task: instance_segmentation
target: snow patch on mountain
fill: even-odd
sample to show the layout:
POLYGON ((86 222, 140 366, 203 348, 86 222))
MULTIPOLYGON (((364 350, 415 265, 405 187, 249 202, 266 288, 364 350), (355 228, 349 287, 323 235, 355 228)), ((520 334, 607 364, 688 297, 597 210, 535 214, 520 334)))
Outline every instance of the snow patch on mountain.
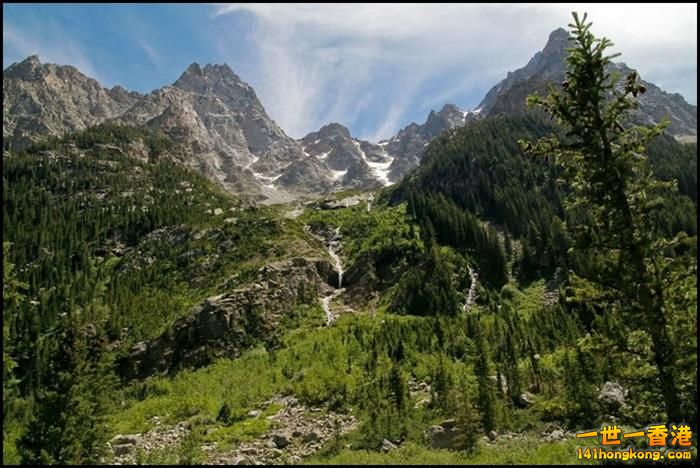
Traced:
POLYGON ((390 167, 393 160, 388 154, 386 150, 382 147, 382 154, 385 159, 385 162, 372 162, 367 157, 359 142, 353 139, 352 142, 358 150, 363 161, 370 167, 373 177, 379 181, 385 186, 390 185, 389 177, 390 167))
POLYGON ((346 170, 348 169, 340 171, 330 170, 332 180, 339 180, 341 179, 347 174, 348 170, 346 170))

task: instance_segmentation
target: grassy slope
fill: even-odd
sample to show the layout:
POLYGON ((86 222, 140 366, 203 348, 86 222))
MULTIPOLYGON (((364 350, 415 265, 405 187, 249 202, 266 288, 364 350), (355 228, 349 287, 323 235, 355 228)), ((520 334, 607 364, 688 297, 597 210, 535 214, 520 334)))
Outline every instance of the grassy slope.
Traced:
MULTIPOLYGON (((301 222, 283 217, 274 207, 254 206, 221 190, 202 176, 158 156, 153 150, 168 143, 142 130, 119 126, 98 128, 46 142, 20 154, 6 152, 3 156, 3 240, 11 242, 10 255, 20 279, 29 285, 21 309, 3 315, 12 330, 10 353, 21 361, 16 373, 32 373, 36 356, 35 338, 52 329, 60 313, 69 308, 81 308, 88 320, 107 320, 113 338, 119 338, 120 349, 127 350, 134 342, 151 339, 162 333, 172 321, 182 316, 207 297, 245 284, 262 264, 297 256, 322 256, 326 250, 319 241, 305 233, 301 222), (148 160, 134 158, 129 149, 134 140, 151 149, 148 160), (218 207, 224 213, 214 214, 218 207)), ((13 441, 20 435, 28 413, 27 401, 16 399, 14 416, 5 420, 3 460, 8 463, 19 462, 13 441)))
MULTIPOLYGON (((173 378, 155 377, 124 391, 124 408, 110 417, 113 434, 145 431, 150 428, 149 419, 156 415, 169 425, 186 419, 210 430, 206 441, 216 441, 224 448, 243 440, 258 436, 270 429, 268 425, 245 418, 245 414, 276 394, 294 394, 307 404, 328 404, 340 411, 350 410, 365 423, 368 417, 360 390, 377 379, 377 374, 367 371, 365 365, 370 359, 372 341, 402 330, 424 330, 404 341, 406 354, 401 370, 407 378, 430 382, 432 373, 442 353, 435 339, 421 340, 418 336, 428 336, 433 325, 430 319, 419 317, 401 317, 386 313, 380 308, 374 315, 362 310, 357 314, 344 316, 332 327, 322 327, 322 312, 318 306, 300 310, 298 322, 287 324, 288 331, 281 348, 270 353, 262 348, 252 349, 236 360, 221 360, 203 369, 182 372, 173 378), (236 421, 227 426, 215 420, 225 402, 237 416, 236 421), (246 381, 246 385, 231 384, 246 381)), ((447 417, 435 408, 414 409, 408 440, 399 449, 386 454, 362 448, 363 428, 345 437, 345 443, 351 443, 355 449, 330 449, 310 459, 309 463, 357 464, 432 463, 438 464, 455 463, 483 464, 488 463, 575 463, 575 441, 543 443, 537 433, 542 428, 540 404, 531 409, 518 410, 508 415, 508 428, 525 434, 523 440, 500 441, 496 444, 481 443, 474 454, 426 448, 422 440, 423 430, 447 417)), ((381 206, 369 213, 362 204, 348 209, 325 211, 307 211, 298 219, 304 223, 340 226, 346 242, 346 260, 357 258, 364 252, 380 250, 392 232, 406 233, 404 206, 390 208, 381 206)), ((512 285, 508 298, 526 319, 538 306, 545 285, 537 281, 521 293, 512 285)), ((468 388, 473 388, 473 349, 461 360, 446 362, 455 375, 466 375, 468 388)), ((542 357, 544 362, 554 359, 555 354, 542 357)))
MULTIPOLYGON (((98 213, 106 204, 119 202, 123 187, 137 192, 133 199, 142 200, 147 192, 156 195, 154 204, 190 206, 129 245, 124 256, 105 258, 103 267, 112 281, 127 276, 131 267, 146 272, 146 281, 129 285, 130 293, 114 309, 131 311, 118 326, 132 327, 131 340, 156 337, 171 320, 187 312, 193 305, 227 285, 244 283, 250 273, 266 262, 295 255, 323 255, 324 247, 304 233, 303 224, 339 226, 344 240, 343 260, 347 266, 364 255, 394 260, 407 250, 421 250, 417 230, 411 230, 405 220, 405 205, 388 207, 376 203, 368 213, 364 202, 346 209, 323 211, 306 210, 299 219, 285 219, 280 208, 247 207, 199 177, 162 165, 125 160, 95 152, 88 157, 116 162, 122 166, 96 166, 85 181, 93 187, 110 186, 114 189, 101 199, 89 199, 89 213, 98 213), (141 168, 125 181, 122 174, 109 177, 113 168, 141 168), (182 242, 167 242, 168 235, 185 235, 182 242), (225 214, 217 216, 205 211, 221 207, 225 214), (186 182, 196 190, 188 191, 178 182, 186 182), (175 171, 173 180, 158 175, 175 171), (138 263, 143 258, 154 259, 149 265, 138 263), (237 222, 224 222, 234 216, 237 222)), ((385 345, 374 368, 371 343, 398 336, 404 341, 406 355, 399 367, 404 377, 428 382, 444 351, 433 335, 434 322, 426 318, 393 316, 380 307, 375 315, 358 308, 358 314, 345 316, 331 327, 323 327, 323 313, 319 305, 299 308, 297 316, 284 326, 288 332, 280 349, 270 352, 260 348, 251 349, 235 360, 220 360, 200 370, 183 371, 174 377, 154 377, 123 389, 120 408, 109 417, 112 434, 140 432, 150 429, 150 418, 158 415, 165 425, 187 420, 200 427, 213 429, 206 438, 225 446, 260 435, 270 428, 265 423, 248 420, 243 415, 274 395, 292 393, 308 404, 328 404, 338 411, 353 410, 363 424, 369 420, 369 407, 362 389, 386 374, 391 362, 387 356, 395 344, 385 345), (215 421, 224 402, 230 407, 235 420, 227 426, 215 421)), ((307 461, 314 463, 442 463, 498 464, 503 463, 574 463, 577 440, 546 444, 537 437, 544 420, 556 411, 560 398, 550 393, 539 397, 533 408, 507 411, 499 406, 498 429, 526 433, 525 440, 502 441, 492 445, 480 443, 475 454, 427 449, 421 439, 425 428, 450 416, 434 408, 417 408, 410 413, 407 440, 398 450, 385 454, 363 447, 363 427, 345 439, 354 449, 328 450, 307 461)), ((538 311, 544 281, 537 281, 520 291, 511 283, 501 295, 525 321, 538 311)), ((476 354, 468 339, 461 335, 449 338, 464 345, 464 357, 446 361, 453 375, 466 376, 466 390, 474 392, 473 362, 476 354)), ((556 379, 561 348, 542 355, 542 368, 556 379)), ((149 458, 153 462, 173 462, 169 454, 149 458)), ((105 246, 88 238, 89 248, 94 252, 105 246)), ((34 173, 24 181, 28 185, 39 184, 34 173)), ((112 230, 124 228, 119 223, 105 227, 112 230)), ((44 154, 31 155, 52 164, 44 154)), ((58 229, 53 224, 42 227, 47 230, 58 229)), ((4 461, 14 457, 4 451, 4 461)), ((459 329, 459 318, 450 324, 459 329)), ((39 251, 44 245, 38 244, 31 248, 39 251)), ((29 225, 34 217, 23 220, 29 225)))

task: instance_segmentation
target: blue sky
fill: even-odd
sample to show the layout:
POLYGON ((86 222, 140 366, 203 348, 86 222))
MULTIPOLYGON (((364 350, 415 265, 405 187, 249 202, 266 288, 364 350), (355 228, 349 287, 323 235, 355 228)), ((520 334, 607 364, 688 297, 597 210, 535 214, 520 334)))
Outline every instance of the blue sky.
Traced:
POLYGON ((429 111, 451 102, 466 110, 475 108, 485 93, 508 72, 524 65, 544 45, 551 30, 567 25, 572 10, 587 11, 594 22, 594 33, 612 38, 623 62, 639 70, 643 78, 670 92, 679 92, 694 105, 697 98, 697 5, 505 4, 410 4, 298 5, 240 4, 195 5, 175 4, 53 5, 3 4, 3 68, 34 53, 44 62, 71 64, 110 87, 116 84, 145 93, 175 81, 190 63, 228 63, 239 76, 254 87, 270 116, 290 135, 298 138, 333 120, 348 126, 354 135, 373 140, 389 137, 412 121, 423 122, 429 111))

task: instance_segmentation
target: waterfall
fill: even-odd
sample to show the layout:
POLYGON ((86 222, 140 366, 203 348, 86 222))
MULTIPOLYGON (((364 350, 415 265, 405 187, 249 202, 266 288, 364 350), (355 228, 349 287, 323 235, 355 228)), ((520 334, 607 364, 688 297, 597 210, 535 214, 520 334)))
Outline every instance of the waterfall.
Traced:
POLYGON ((331 311, 330 305, 333 300, 340 295, 344 291, 341 289, 337 289, 331 294, 325 297, 321 298, 321 304, 323 308, 326 315, 326 324, 329 325, 337 318, 335 314, 331 311))
POLYGON ((331 302, 345 291, 342 287, 343 275, 344 271, 339 253, 342 247, 340 229, 339 227, 332 230, 330 234, 326 233, 322 236, 312 232, 310 225, 304 225, 304 231, 322 241, 326 244, 329 254, 333 261, 333 266, 338 275, 338 285, 331 294, 320 298, 321 305, 326 315, 326 324, 329 325, 338 317, 331 311, 331 302))
POLYGON ((333 236, 330 240, 328 246, 328 250, 329 254, 334 261, 335 270, 338 274, 338 289, 342 289, 342 282, 343 272, 342 263, 340 257, 337 252, 341 249, 340 232, 340 228, 336 228, 333 232, 333 236))
POLYGON ((463 309, 466 313, 474 303, 476 298, 476 290, 478 283, 478 276, 477 272, 468 265, 468 269, 471 281, 470 286, 463 309))
POLYGON ((370 194, 367 199, 367 212, 370 213, 371 211, 371 206, 374 199, 374 193, 370 193, 370 194))
POLYGON ((331 236, 324 241, 327 245, 328 252, 333 261, 334 270, 338 273, 338 285, 332 293, 319 299, 326 315, 326 324, 329 325, 338 317, 331 311, 331 302, 345 291, 342 289, 343 271, 342 263, 339 252, 342 247, 341 241, 340 228, 335 228, 332 232, 331 236))

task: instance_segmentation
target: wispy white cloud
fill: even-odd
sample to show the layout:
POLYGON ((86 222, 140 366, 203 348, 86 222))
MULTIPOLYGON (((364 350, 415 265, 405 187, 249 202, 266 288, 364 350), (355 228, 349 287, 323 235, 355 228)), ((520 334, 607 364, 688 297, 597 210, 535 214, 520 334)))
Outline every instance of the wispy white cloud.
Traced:
POLYGON ((142 37, 138 37, 137 42, 138 46, 142 49, 149 59, 154 66, 159 67, 162 65, 162 58, 160 54, 149 42, 149 41, 142 37))
POLYGON ((162 69, 164 65, 165 59, 163 52, 158 48, 155 40, 153 26, 148 24, 153 19, 131 12, 128 16, 128 36, 131 40, 145 56, 155 69, 162 69))
POLYGON ((67 19, 37 14, 10 21, 11 15, 3 15, 3 67, 34 53, 44 61, 73 65, 106 84, 115 84, 128 75, 136 85, 145 80, 144 75, 175 78, 184 59, 195 61, 226 61, 255 88, 271 117, 290 135, 299 137, 333 120, 348 126, 359 136, 376 140, 390 136, 413 120, 422 122, 431 108, 437 109, 449 102, 468 109, 476 106, 486 91, 509 71, 523 66, 532 55, 543 47, 550 32, 571 22, 570 11, 589 11, 595 33, 612 38, 625 63, 638 69, 644 78, 671 92, 680 92, 689 102, 696 103, 697 71, 697 5, 655 4, 319 4, 236 4, 203 6, 205 15, 196 7, 178 11, 175 24, 151 16, 152 9, 119 10, 113 21, 105 21, 105 37, 117 38, 119 47, 105 50, 105 44, 87 42, 90 35, 80 34, 67 19), (165 32, 180 27, 192 37, 175 48, 164 40, 165 32))
MULTIPOLYGON (((596 34, 611 37, 626 63, 640 70, 642 76, 668 90, 681 92, 690 101, 695 102, 697 37, 696 5, 508 4, 234 4, 214 6, 214 15, 220 20, 231 14, 252 14, 255 20, 254 42, 259 49, 260 65, 255 85, 268 111, 289 134, 299 137, 331 120, 353 126, 368 111, 380 116, 373 130, 367 129, 362 136, 376 139, 390 136, 407 123, 407 116, 417 107, 430 106, 439 107, 450 99, 468 94, 465 89, 486 90, 508 71, 522 66, 543 45, 551 31, 570 22, 570 11, 590 12, 596 34), (443 86, 427 96, 423 85, 435 80, 443 86)), ((475 106, 477 102, 456 102, 464 107, 475 106)))

